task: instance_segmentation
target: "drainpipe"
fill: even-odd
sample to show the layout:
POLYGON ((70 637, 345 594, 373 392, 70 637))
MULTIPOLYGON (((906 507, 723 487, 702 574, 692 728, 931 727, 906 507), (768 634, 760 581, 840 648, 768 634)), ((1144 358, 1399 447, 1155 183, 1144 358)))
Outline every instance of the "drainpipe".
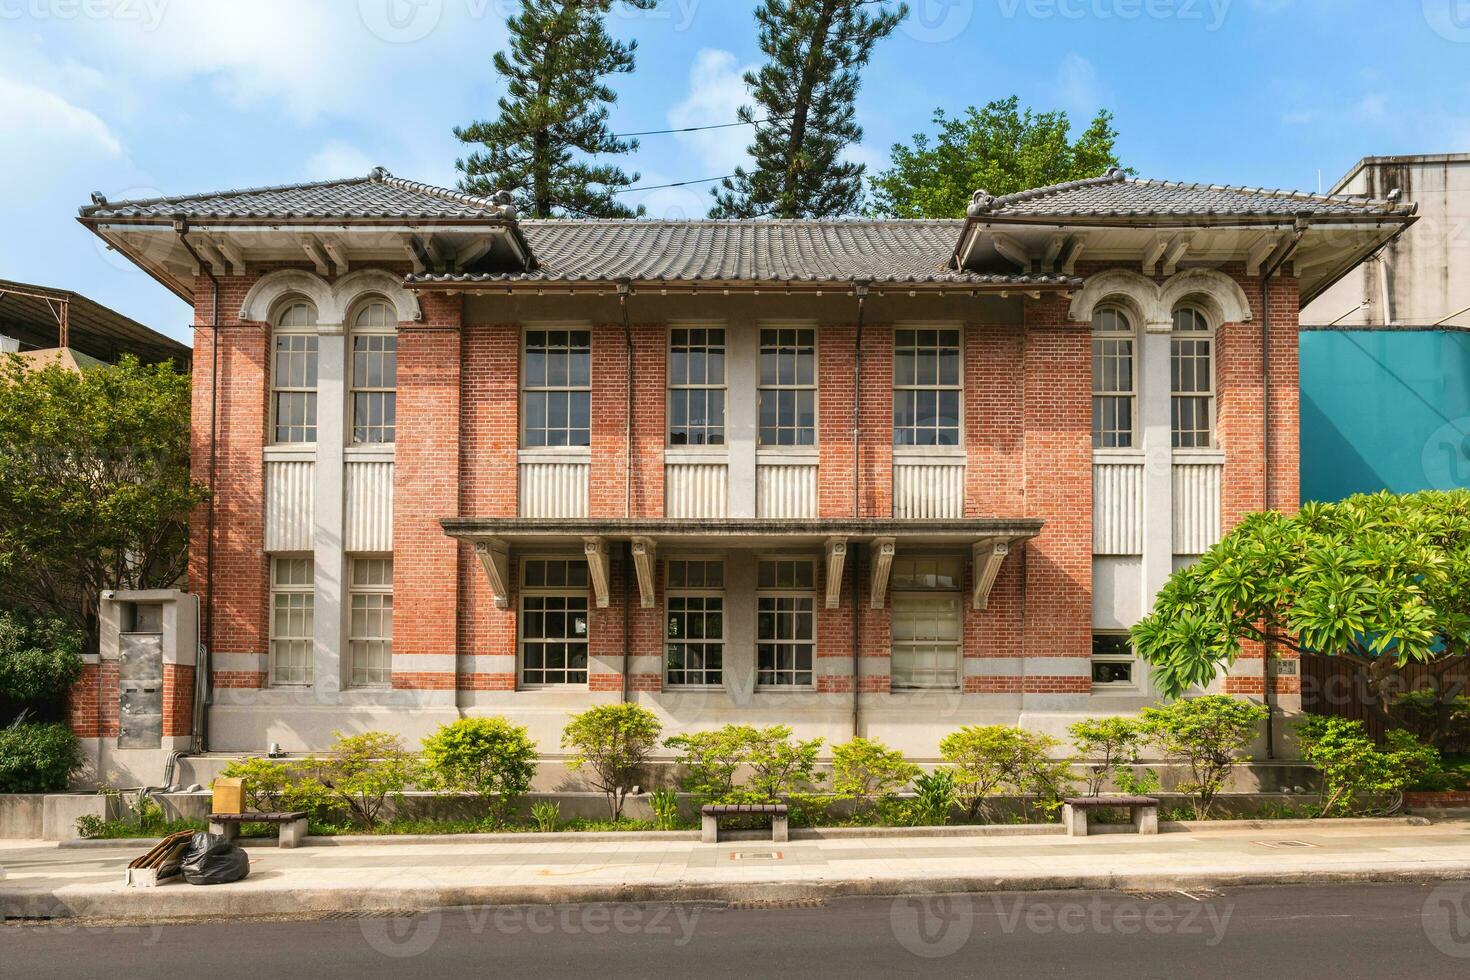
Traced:
MULTIPOLYGON (((855 520, 861 519, 860 498, 860 402, 861 394, 862 336, 868 287, 867 282, 854 282, 854 293, 857 298, 857 313, 854 343, 853 434, 853 515, 855 520)), ((867 548, 853 543, 849 559, 853 570, 852 624, 852 734, 854 738, 861 736, 861 704, 860 699, 861 639, 860 622, 862 591, 859 559, 866 554, 867 548)))
MULTIPOLYGON (((203 260, 188 239, 189 227, 187 221, 177 221, 175 227, 180 243, 211 283, 212 294, 210 323, 211 335, 211 374, 208 484, 210 495, 207 522, 205 588, 208 601, 204 608, 206 616, 204 651, 202 658, 196 649, 195 685, 208 687, 210 678, 209 663, 213 648, 214 606, 214 550, 216 531, 217 438, 219 350, 218 336, 219 320, 220 284, 209 263, 203 260)), ((201 709, 195 712, 191 742, 195 752, 208 752, 208 710, 213 698, 206 693, 201 709)))
MULTIPOLYGON (((622 324, 624 328, 626 359, 625 452, 625 518, 631 519, 632 477, 634 462, 633 431, 634 351, 628 307, 628 297, 631 291, 630 282, 622 281, 617 286, 622 324)), ((622 669, 622 699, 625 703, 631 701, 630 682, 630 665, 632 653, 631 634, 631 609, 633 589, 632 540, 624 542, 622 553, 623 577, 623 646, 622 669)))
MULTIPOLYGON (((1261 360, 1263 376, 1263 403, 1262 407, 1263 443, 1263 510, 1270 510, 1272 474, 1271 393, 1269 376, 1270 366, 1270 280, 1294 254, 1311 223, 1307 216, 1299 216, 1295 224, 1294 237, 1275 262, 1262 273, 1262 337, 1261 360)), ((1268 712, 1266 719, 1266 751, 1268 760, 1275 759, 1274 644, 1268 631, 1263 647, 1263 699, 1268 712)))

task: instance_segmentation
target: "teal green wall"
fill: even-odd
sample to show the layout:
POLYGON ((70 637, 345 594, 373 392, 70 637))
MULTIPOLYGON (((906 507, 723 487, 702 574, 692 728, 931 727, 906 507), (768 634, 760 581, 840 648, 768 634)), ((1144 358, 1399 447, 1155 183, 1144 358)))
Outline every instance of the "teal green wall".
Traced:
POLYGON ((1336 330, 1300 333, 1301 402, 1301 499, 1333 502, 1355 493, 1387 489, 1397 492, 1470 486, 1470 333, 1458 331, 1336 330))

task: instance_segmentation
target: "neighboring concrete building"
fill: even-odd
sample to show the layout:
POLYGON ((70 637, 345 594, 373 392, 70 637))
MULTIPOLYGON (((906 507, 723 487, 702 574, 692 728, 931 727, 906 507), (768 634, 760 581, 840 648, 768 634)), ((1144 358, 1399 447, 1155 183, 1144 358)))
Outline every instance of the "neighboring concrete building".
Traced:
POLYGON ((190 348, 75 292, 0 279, 0 353, 17 353, 33 364, 58 363, 76 369, 99 363, 115 363, 121 355, 132 354, 147 363, 174 359, 183 369, 189 366, 190 348))
POLYGON ((1388 489, 1397 492, 1470 486, 1470 154, 1366 157, 1335 185, 1334 193, 1398 195, 1403 203, 1417 206, 1420 219, 1386 247, 1347 274, 1303 310, 1301 347, 1302 399, 1302 499, 1337 500, 1355 493, 1388 489))
MULTIPOLYGON (((196 307, 195 468, 218 485, 213 514, 196 518, 190 584, 203 595, 211 705, 203 719, 212 751, 321 748, 334 730, 393 729, 412 739, 465 713, 507 715, 554 755, 567 714, 601 702, 632 698, 660 713, 669 734, 734 722, 790 724, 803 737, 875 736, 923 759, 959 724, 1016 723, 1055 733, 1083 715, 1135 712, 1153 697, 1124 637, 1173 568, 1203 552, 1248 511, 1297 506, 1298 310, 1415 219, 1394 201, 1103 177, 998 198, 979 193, 965 221, 519 221, 510 205, 372 172, 367 178, 83 207, 81 222, 196 307)), ((1218 688, 1252 698, 1266 693, 1260 654, 1243 658, 1218 688)), ((1295 671, 1283 669, 1273 689, 1282 712, 1297 708, 1295 671)))

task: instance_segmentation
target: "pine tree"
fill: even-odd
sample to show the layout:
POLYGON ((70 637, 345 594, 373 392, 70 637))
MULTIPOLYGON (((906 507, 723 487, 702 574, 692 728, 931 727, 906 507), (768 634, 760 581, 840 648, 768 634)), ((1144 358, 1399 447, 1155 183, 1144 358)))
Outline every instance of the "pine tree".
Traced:
POLYGON ((744 77, 757 105, 740 109, 740 121, 757 124, 749 153, 755 159, 752 171, 741 168, 712 192, 717 200, 710 217, 824 217, 855 212, 862 197, 864 165, 839 160, 842 150, 861 139, 863 130, 855 123, 854 103, 860 82, 859 69, 868 63, 874 44, 891 34, 909 11, 904 3, 892 8, 883 0, 764 0, 756 12, 760 44, 768 63, 744 77))
MULTIPOLYGON (((587 161, 583 156, 624 154, 637 149, 637 142, 619 140, 607 129, 608 107, 616 102, 616 93, 602 80, 606 75, 632 72, 638 42, 618 42, 608 34, 604 20, 615 0, 522 0, 520 13, 509 18, 510 48, 494 55, 495 71, 507 80, 507 94, 498 100, 498 119, 477 122, 453 130, 460 142, 484 145, 456 163, 462 191, 483 195, 510 189, 520 213, 533 217, 626 217, 635 214, 614 196, 640 178, 612 164, 587 161)), ((657 0, 620 0, 632 8, 651 9, 657 0)))

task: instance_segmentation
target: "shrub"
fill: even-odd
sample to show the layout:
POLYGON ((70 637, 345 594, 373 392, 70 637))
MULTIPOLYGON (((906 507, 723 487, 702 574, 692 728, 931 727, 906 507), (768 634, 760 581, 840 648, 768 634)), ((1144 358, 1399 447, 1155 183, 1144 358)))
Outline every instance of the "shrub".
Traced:
POLYGON ((1402 731, 1389 732, 1384 749, 1380 749, 1368 736, 1361 722, 1338 717, 1308 716, 1296 727, 1302 759, 1317 768, 1322 779, 1321 816, 1337 813, 1356 814, 1369 810, 1375 798, 1396 796, 1421 775, 1437 767, 1439 756, 1436 750, 1419 742, 1413 735, 1402 731))
POLYGON ((841 796, 869 799, 894 797, 921 773, 919 767, 907 761, 901 752, 890 748, 879 741, 855 736, 850 742, 833 747, 833 791, 841 796))
POLYGON ((370 829, 376 827, 389 798, 399 798, 415 777, 416 765, 396 734, 381 732, 367 732, 351 736, 335 731, 337 740, 326 757, 313 760, 327 800, 347 812, 358 826, 370 829))
POLYGON ((1231 776, 1234 763, 1255 738, 1267 715, 1267 708, 1226 695, 1206 695, 1195 698, 1180 699, 1161 707, 1144 709, 1140 716, 1145 728, 1168 759, 1189 767, 1191 778, 1178 786, 1179 790, 1192 796, 1196 819, 1208 819, 1217 796, 1231 776))
POLYGON ((80 631, 58 619, 36 616, 22 611, 0 610, 0 706, 9 708, 48 707, 60 704, 82 673, 81 652, 85 641, 80 631))
POLYGON ((1089 796, 1098 796, 1110 776, 1121 792, 1129 794, 1145 792, 1156 785, 1157 775, 1148 769, 1141 778, 1134 772, 1142 747, 1150 741, 1150 735, 1138 719, 1122 717, 1106 717, 1078 721, 1068 728, 1079 756, 1089 764, 1087 792, 1089 796))
POLYGON ((262 812, 304 811, 318 817, 330 802, 325 785, 304 768, 319 764, 312 760, 296 763, 263 758, 249 758, 230 762, 220 773, 221 777, 243 778, 246 795, 246 804, 249 809, 262 812))
POLYGON ((83 761, 77 739, 64 724, 15 724, 0 730, 0 793, 43 793, 64 790, 73 774, 82 767, 83 761))
POLYGON ((756 730, 754 738, 750 742, 746 763, 751 770, 750 791, 763 803, 777 803, 809 791, 825 777, 816 771, 818 754, 824 740, 820 738, 806 741, 792 741, 792 729, 787 726, 773 726, 756 730))
POLYGON ((670 738, 665 744, 681 752, 677 761, 684 769, 683 786, 702 802, 729 803, 757 803, 792 802, 794 797, 807 793, 825 777, 816 771, 817 759, 823 740, 793 741, 789 726, 756 727, 731 724, 715 730, 670 738), (743 766, 749 770, 749 782, 743 787, 737 784, 737 773, 743 766))
POLYGON ((955 783, 955 773, 953 769, 943 768, 920 774, 913 779, 916 796, 911 805, 910 822, 917 826, 941 826, 948 823, 953 809, 957 802, 955 783))
POLYGON ((423 740, 423 761, 427 787, 455 791, 467 791, 477 793, 486 805, 492 824, 502 825, 507 821, 517 800, 529 790, 536 768, 536 747, 523 727, 514 725, 502 718, 460 718, 423 740))
POLYGON ((1415 737, 1447 753, 1462 752, 1470 748, 1470 698, 1459 696, 1447 698, 1435 691, 1414 691, 1398 695, 1390 704, 1389 716, 1392 723, 1411 732, 1415 737))
POLYGON ((981 815, 993 820, 997 815, 986 799, 998 795, 1036 796, 1038 809, 1051 810, 1058 806, 1072 778, 1066 762, 1053 760, 1050 753, 1062 744, 1052 737, 1011 726, 991 726, 966 726, 945 737, 940 744, 941 754, 955 769, 956 794, 972 821, 981 815))
POLYGON ((734 802, 737 795, 735 787, 736 774, 748 756, 756 731, 752 726, 731 725, 714 730, 671 737, 664 744, 680 752, 676 760, 683 770, 682 782, 685 789, 703 803, 734 802))
POLYGON ((532 818, 538 830, 545 833, 555 832, 558 828, 560 821, 560 806, 558 802, 552 801, 540 801, 532 805, 532 818))
POLYGON ((678 828, 680 823, 677 793, 671 790, 665 789, 654 790, 650 797, 650 804, 654 814, 654 822, 658 830, 674 830, 678 828))
POLYGON ((567 763, 569 770, 591 769, 593 786, 606 795, 613 821, 620 821, 626 796, 634 789, 650 755, 657 744, 661 726, 656 716, 649 710, 632 702, 596 706, 572 717, 563 732, 562 745, 573 749, 574 753, 567 763))

